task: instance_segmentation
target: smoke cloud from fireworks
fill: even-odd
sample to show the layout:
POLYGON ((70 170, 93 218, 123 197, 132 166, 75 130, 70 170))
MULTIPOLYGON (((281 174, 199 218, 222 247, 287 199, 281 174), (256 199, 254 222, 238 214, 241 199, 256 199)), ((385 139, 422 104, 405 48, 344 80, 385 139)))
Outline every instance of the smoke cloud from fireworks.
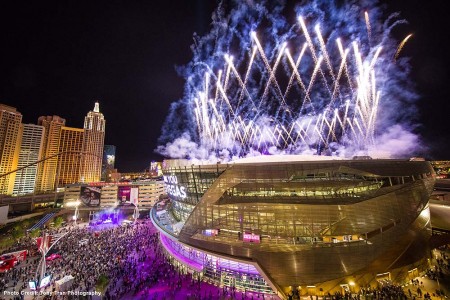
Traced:
POLYGON ((288 20, 283 1, 243 1, 221 2, 213 14, 211 31, 202 38, 194 34, 193 60, 178 71, 186 80, 184 97, 173 104, 162 130, 157 152, 170 158, 185 158, 212 161, 226 161, 241 157, 265 154, 306 154, 348 157, 355 155, 370 155, 374 157, 396 157, 414 154, 418 144, 418 137, 409 130, 417 98, 408 79, 409 67, 407 59, 399 57, 398 42, 391 37, 392 28, 406 22, 394 14, 383 20, 381 11, 373 1, 350 1, 340 4, 323 0, 300 4, 294 9, 297 19, 288 20))

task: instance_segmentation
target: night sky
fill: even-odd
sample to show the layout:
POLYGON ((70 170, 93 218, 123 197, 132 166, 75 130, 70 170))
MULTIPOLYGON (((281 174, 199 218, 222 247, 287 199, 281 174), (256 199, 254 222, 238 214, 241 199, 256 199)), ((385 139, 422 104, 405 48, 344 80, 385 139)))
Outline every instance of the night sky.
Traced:
MULTIPOLYGON (((195 31, 201 35, 208 31, 216 1, 209 0, 135 1, 9 1, 0 5, 0 102, 17 108, 23 115, 23 123, 35 123, 40 115, 58 115, 66 119, 66 125, 81 128, 87 112, 93 109, 95 100, 100 102, 100 111, 106 116, 106 133, 105 144, 117 145, 116 166, 121 171, 141 171, 148 167, 151 160, 162 160, 154 152, 163 122, 168 111, 170 103, 182 97, 184 80, 177 75, 175 66, 186 64, 191 58, 192 35, 195 31)), ((411 77, 420 96, 415 124, 419 125, 415 132, 420 133, 429 150, 426 157, 430 159, 450 159, 449 147, 450 133, 449 119, 450 113, 449 46, 447 14, 440 0, 387 1, 387 12, 399 11, 410 23, 399 27, 393 32, 400 40, 409 33, 415 33, 402 50, 402 56, 411 56, 412 72, 411 77)))

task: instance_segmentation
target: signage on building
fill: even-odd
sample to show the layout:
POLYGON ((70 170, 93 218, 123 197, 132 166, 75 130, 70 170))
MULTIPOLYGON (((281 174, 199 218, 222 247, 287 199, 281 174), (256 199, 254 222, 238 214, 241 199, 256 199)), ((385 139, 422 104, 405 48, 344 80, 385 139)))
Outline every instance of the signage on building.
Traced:
POLYGON ((186 191, 185 187, 178 184, 178 179, 176 176, 172 175, 167 175, 163 176, 165 187, 166 192, 171 196, 181 198, 183 199, 187 197, 186 191))
POLYGON ((130 203, 134 205, 134 206, 138 206, 138 201, 139 191, 138 187, 133 187, 131 188, 130 197, 130 203))
POLYGON ((204 231, 204 235, 207 236, 214 236, 218 235, 218 230, 216 229, 205 229, 204 231))
POLYGON ((260 235, 259 235, 252 233, 244 233, 243 236, 243 241, 246 242, 260 243, 260 235))
POLYGON ((131 204, 130 200, 131 192, 131 187, 129 186, 119 186, 118 191, 118 195, 119 205, 129 205, 131 204))
POLYGON ((80 198, 83 204, 90 207, 99 206, 100 204, 101 189, 91 186, 85 186, 80 188, 80 198))

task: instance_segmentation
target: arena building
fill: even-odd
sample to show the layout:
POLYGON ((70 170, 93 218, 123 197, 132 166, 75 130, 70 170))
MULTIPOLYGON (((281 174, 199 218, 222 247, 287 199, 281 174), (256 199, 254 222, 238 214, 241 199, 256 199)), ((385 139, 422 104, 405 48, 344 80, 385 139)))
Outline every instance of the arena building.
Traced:
POLYGON ((165 187, 170 199, 157 204, 151 211, 151 218, 160 231, 161 243, 176 263, 218 285, 233 286, 241 290, 278 294, 283 299, 292 289, 304 294, 317 295, 342 289, 354 289, 384 280, 401 282, 427 267, 430 250, 428 244, 431 232, 428 202, 435 180, 435 174, 429 162, 417 160, 381 160, 362 157, 351 160, 325 159, 316 156, 311 160, 296 156, 262 156, 255 159, 244 159, 231 164, 194 165, 180 160, 166 161, 163 167, 165 187))

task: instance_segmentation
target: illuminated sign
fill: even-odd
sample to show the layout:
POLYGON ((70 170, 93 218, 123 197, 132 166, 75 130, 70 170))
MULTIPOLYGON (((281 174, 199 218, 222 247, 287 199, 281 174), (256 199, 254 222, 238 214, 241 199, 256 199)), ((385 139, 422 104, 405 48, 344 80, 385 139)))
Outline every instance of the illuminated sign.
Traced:
POLYGON ((218 235, 218 230, 216 229, 205 229, 204 232, 203 232, 205 236, 214 236, 218 235))
POLYGON ((186 190, 187 189, 183 186, 178 185, 178 180, 176 176, 172 175, 163 176, 163 177, 165 185, 165 189, 167 193, 168 194, 175 197, 183 198, 183 199, 187 197, 186 190))
POLYGON ((257 235, 253 233, 244 233, 243 236, 243 241, 246 242, 260 243, 260 235, 257 235))

